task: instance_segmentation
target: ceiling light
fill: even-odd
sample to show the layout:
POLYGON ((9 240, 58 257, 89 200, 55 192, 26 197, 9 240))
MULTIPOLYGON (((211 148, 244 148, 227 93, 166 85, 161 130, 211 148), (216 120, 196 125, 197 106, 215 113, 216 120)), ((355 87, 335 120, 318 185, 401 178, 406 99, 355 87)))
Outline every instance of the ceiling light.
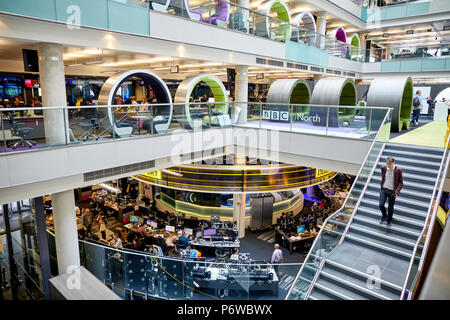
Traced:
POLYGON ((105 59, 101 59, 101 60, 92 61, 88 62, 86 62, 83 64, 88 65, 97 64, 105 62, 105 59))
POLYGON ((173 171, 165 170, 167 169, 162 169, 161 171, 167 174, 172 175, 179 177, 182 177, 183 175, 179 173, 173 171))
POLYGON ((116 193, 121 193, 121 190, 120 190, 109 185, 102 183, 100 183, 97 185, 109 191, 116 193))

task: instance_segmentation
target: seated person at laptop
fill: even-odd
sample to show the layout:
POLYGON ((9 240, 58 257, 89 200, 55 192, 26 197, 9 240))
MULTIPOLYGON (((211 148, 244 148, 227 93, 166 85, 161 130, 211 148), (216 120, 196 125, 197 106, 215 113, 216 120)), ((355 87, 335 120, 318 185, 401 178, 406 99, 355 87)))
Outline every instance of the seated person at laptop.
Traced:
POLYGON ((192 249, 189 245, 186 249, 189 258, 197 258, 201 257, 201 253, 198 250, 194 249, 192 249))
POLYGON ((186 236, 184 231, 183 231, 181 236, 178 239, 178 241, 186 245, 186 246, 190 246, 191 245, 187 237, 186 236))
POLYGON ((116 230, 116 232, 114 232, 113 239, 109 242, 110 246, 115 248, 118 249, 122 249, 123 247, 121 239, 119 238, 119 234, 116 230))

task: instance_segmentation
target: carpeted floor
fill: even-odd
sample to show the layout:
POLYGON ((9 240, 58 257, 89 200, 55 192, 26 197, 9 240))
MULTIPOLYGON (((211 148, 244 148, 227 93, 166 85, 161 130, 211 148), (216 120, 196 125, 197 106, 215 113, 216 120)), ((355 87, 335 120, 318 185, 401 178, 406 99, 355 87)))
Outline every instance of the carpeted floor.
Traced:
POLYGON ((399 135, 393 135, 391 132, 391 138, 390 142, 406 144, 412 144, 416 145, 442 148, 444 144, 444 140, 446 132, 446 128, 447 124, 446 121, 432 121, 413 129, 399 135))

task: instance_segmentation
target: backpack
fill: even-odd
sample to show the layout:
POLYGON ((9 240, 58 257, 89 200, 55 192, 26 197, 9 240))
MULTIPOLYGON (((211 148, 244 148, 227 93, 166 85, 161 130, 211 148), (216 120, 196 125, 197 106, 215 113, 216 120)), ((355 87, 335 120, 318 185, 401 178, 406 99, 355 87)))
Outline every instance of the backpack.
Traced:
POLYGON ((417 97, 414 97, 413 102, 413 106, 417 108, 418 107, 421 105, 419 96, 415 96, 417 97))

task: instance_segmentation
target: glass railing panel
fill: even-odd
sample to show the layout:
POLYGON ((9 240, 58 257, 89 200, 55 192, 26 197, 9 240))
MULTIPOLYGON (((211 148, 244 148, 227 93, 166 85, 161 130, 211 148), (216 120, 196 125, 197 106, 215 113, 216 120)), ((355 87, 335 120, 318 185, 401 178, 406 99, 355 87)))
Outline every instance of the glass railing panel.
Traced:
POLYGON ((228 19, 227 28, 233 30, 245 33, 253 34, 253 29, 250 28, 251 22, 251 15, 250 11, 246 10, 246 9, 231 3, 229 3, 230 7, 230 13, 228 19))

